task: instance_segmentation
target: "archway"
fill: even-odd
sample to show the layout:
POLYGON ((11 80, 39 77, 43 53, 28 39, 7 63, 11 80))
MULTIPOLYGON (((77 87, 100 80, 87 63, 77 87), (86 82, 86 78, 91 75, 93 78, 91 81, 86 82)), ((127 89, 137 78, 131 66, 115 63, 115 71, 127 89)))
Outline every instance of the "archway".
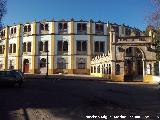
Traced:
POLYGON ((25 73, 29 73, 29 60, 28 59, 24 59, 23 64, 23 72, 25 73))
POLYGON ((136 47, 130 47, 126 49, 125 52, 124 68, 124 74, 125 72, 124 76, 125 75, 124 77, 125 81, 142 81, 143 79, 143 60, 142 62, 143 57, 144 57, 142 52, 140 48, 136 47))

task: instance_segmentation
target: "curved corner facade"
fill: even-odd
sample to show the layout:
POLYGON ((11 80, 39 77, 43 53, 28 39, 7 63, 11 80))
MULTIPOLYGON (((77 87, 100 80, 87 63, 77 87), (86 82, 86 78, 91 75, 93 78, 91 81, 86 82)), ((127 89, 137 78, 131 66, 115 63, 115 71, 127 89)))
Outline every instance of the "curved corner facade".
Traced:
POLYGON ((74 21, 73 19, 69 21, 64 20, 60 21, 51 20, 53 21, 42 21, 38 22, 34 21, 31 23, 22 24, 10 26, 6 26, 5 28, 1 30, 0 47, 0 69, 17 69, 21 70, 25 73, 38 74, 45 74, 47 71, 47 62, 48 64, 48 73, 51 74, 59 73, 78 74, 90 74, 90 65, 91 59, 97 55, 106 54, 108 53, 108 34, 109 32, 107 23, 100 22, 86 21, 81 20, 79 21, 74 21), (48 53, 48 59, 46 58, 48 53))

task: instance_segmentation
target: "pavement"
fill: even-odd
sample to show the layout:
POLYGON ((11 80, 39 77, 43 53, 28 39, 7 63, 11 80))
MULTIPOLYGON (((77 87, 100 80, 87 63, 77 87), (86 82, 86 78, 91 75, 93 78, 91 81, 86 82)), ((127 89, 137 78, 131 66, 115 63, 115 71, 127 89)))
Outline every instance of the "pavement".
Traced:
POLYGON ((77 80, 72 78, 68 79, 62 78, 52 78, 46 79, 42 78, 27 78, 22 87, 23 88, 16 88, 5 86, 0 86, 0 120, 81 120, 92 119, 96 120, 105 119, 116 119, 118 120, 123 118, 127 120, 131 119, 148 120, 155 120, 160 118, 160 88, 157 84, 129 83, 112 82, 108 81, 98 80, 77 80))

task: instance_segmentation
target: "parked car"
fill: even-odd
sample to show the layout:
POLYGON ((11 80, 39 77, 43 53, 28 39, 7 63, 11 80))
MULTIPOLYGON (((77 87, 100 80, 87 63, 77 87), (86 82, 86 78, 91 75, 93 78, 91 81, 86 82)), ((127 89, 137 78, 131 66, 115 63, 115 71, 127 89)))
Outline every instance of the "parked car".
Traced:
POLYGON ((15 70, 7 70, 5 71, 0 71, 0 82, 2 82, 10 84, 14 86, 14 85, 18 84, 18 85, 20 88, 23 82, 24 78, 20 72, 15 70))

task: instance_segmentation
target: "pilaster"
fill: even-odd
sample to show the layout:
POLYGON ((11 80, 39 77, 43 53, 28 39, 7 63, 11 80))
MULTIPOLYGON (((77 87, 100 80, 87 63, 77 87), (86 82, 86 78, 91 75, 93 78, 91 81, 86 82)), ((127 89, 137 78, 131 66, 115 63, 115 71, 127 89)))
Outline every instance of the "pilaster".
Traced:
POLYGON ((53 18, 52 23, 52 28, 51 35, 51 39, 50 43, 51 41, 50 45, 51 43, 50 56, 50 63, 49 61, 50 68, 48 72, 49 74, 53 74, 54 72, 54 58, 55 52, 54 54, 55 50, 54 52, 55 46, 55 23, 53 18))
POLYGON ((20 56, 20 40, 21 34, 20 36, 21 32, 21 25, 18 25, 17 28, 17 37, 16 50, 16 69, 21 70, 22 66, 21 60, 20 60, 22 56, 20 56))
POLYGON ((71 69, 70 73, 73 74, 74 72, 74 21, 75 20, 71 19, 71 47, 70 45, 71 49, 71 69))
POLYGON ((8 68, 8 54, 9 46, 8 48, 9 44, 8 46, 9 42, 9 29, 8 25, 5 29, 5 42, 4 55, 4 69, 7 70, 8 68))
POLYGON ((36 42, 36 21, 34 21, 33 24, 33 29, 32 27, 33 30, 32 37, 33 35, 32 40, 32 51, 31 49, 32 54, 31 52, 32 58, 32 64, 31 62, 32 66, 32 69, 29 71, 33 74, 34 74, 38 71, 37 70, 36 60, 37 62, 36 58, 36 54, 37 56, 36 51, 37 47, 36 42))
POLYGON ((89 22, 89 26, 87 27, 89 27, 88 31, 89 29, 88 34, 89 34, 88 37, 87 50, 88 58, 87 59, 87 63, 89 68, 86 69, 90 69, 90 64, 92 59, 93 53, 93 34, 92 23, 93 23, 91 19, 89 22))

